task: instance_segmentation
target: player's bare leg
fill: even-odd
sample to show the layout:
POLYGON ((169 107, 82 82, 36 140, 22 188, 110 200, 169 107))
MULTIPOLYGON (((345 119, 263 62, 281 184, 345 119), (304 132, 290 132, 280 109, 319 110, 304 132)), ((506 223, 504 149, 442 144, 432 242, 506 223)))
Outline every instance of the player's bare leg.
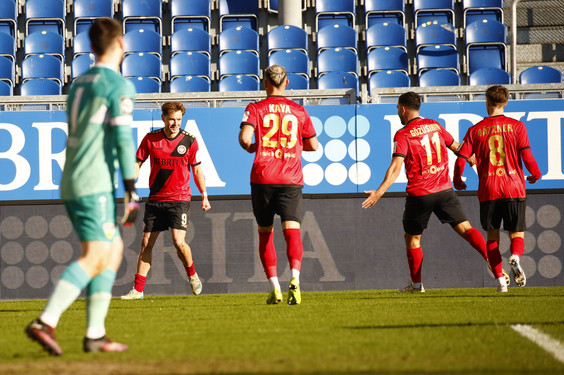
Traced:
POLYGON ((511 267, 515 282, 517 286, 524 287, 526 284, 526 277, 523 269, 520 264, 520 259, 524 251, 524 232, 509 232, 509 236, 511 241, 510 247, 511 255, 509 259, 509 263, 511 267))
POLYGON ((152 250, 157 239, 161 231, 157 231, 155 232, 144 232, 142 239, 140 252, 138 257, 137 270, 134 281, 134 287, 125 295, 121 296, 121 299, 144 299, 144 288, 147 278, 148 273, 151 267, 152 257, 152 250))
POLYGON ((183 264, 186 271, 193 294, 198 295, 202 292, 202 284, 195 270, 191 249, 189 245, 185 241, 186 230, 175 229, 171 228, 171 232, 172 236, 173 244, 177 251, 177 255, 183 264))
POLYGON ((405 232, 404 237, 406 248, 406 253, 410 272, 411 282, 407 287, 398 290, 398 292, 423 293, 425 292, 421 279, 421 269, 423 258, 423 252, 420 243, 421 235, 411 235, 405 232))

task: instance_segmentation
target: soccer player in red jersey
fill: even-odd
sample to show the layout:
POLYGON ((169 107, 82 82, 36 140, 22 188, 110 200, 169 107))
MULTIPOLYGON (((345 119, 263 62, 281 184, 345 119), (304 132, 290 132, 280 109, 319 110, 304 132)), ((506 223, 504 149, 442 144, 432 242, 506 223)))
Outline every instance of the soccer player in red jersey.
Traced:
POLYGON ((526 168, 532 174, 526 178, 531 183, 535 183, 542 175, 532 154, 525 125, 521 122, 504 115, 504 108, 508 101, 508 90, 499 84, 486 89, 486 108, 489 116, 468 129, 460 148, 454 171, 454 186, 460 190, 466 189, 466 185, 461 179, 464 169, 466 158, 475 155, 479 180, 478 197, 480 204, 480 218, 483 229, 487 231, 487 244, 488 254, 493 262, 492 267, 498 277, 502 262, 499 250, 500 228, 502 220, 505 231, 509 231, 511 255, 509 261, 516 284, 522 287, 526 285, 526 276, 520 264, 520 258, 524 251, 524 239, 526 200, 525 180, 521 160, 525 163, 526 168))
POLYGON ((303 176, 301 162, 302 151, 316 151, 318 144, 315 130, 307 112, 303 107, 284 97, 285 89, 289 82, 285 68, 278 65, 272 65, 266 69, 264 83, 268 98, 257 103, 252 103, 247 106, 241 124, 239 143, 248 153, 256 153, 251 173, 251 188, 253 212, 258 225, 260 258, 272 289, 267 298, 267 304, 276 304, 282 301, 282 295, 277 275, 277 261, 273 238, 273 221, 275 213, 281 216, 283 234, 287 245, 287 255, 290 265, 292 278, 289 284, 288 304, 299 304, 301 300, 299 280, 303 251, 300 229, 302 201, 303 176))
POLYGON ((174 247, 186 270, 192 292, 197 295, 201 293, 202 284, 195 270, 190 247, 185 241, 186 230, 188 226, 191 195, 190 180, 190 166, 194 175, 195 182, 202 196, 201 209, 207 212, 211 207, 207 196, 204 175, 198 155, 198 144, 196 138, 189 133, 181 129, 182 118, 186 110, 182 102, 165 102, 162 106, 162 119, 164 123, 164 128, 150 132, 143 139, 137 151, 137 174, 142 164, 149 158, 151 166, 149 181, 150 190, 149 201, 145 204, 144 223, 144 230, 138 262, 134 288, 121 299, 142 299, 145 285, 152 260, 152 250, 160 232, 170 228, 174 247))
POLYGON ((369 195, 362 204, 362 208, 370 208, 377 202, 398 177, 404 162, 408 181, 406 190, 407 194, 403 220, 407 258, 412 282, 405 288, 397 291, 401 292, 425 292, 421 279, 421 270, 423 255, 420 240, 432 212, 436 215, 442 223, 447 223, 487 260, 485 240, 481 233, 471 226, 453 189, 449 175, 447 147, 454 152, 460 144, 436 121, 420 117, 419 112, 421 101, 420 96, 412 91, 401 95, 398 101, 398 115, 404 127, 396 132, 394 139, 394 148, 391 163, 387 171, 383 182, 377 190, 364 191, 369 195))

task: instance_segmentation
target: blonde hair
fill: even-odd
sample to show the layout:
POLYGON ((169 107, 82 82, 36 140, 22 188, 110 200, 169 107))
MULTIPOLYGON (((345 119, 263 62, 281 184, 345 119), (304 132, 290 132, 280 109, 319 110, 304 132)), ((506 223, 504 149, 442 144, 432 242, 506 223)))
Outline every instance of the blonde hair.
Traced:
POLYGON ((279 65, 272 65, 265 69, 264 75, 266 80, 272 85, 276 87, 279 87, 285 83, 287 77, 287 73, 285 68, 279 65))

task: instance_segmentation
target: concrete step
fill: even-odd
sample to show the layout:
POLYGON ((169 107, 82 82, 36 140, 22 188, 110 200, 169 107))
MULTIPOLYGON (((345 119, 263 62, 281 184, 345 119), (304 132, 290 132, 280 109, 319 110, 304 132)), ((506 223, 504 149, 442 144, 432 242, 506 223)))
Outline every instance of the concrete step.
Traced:
MULTIPOLYGON (((564 44, 518 44, 516 49, 517 53, 517 63, 546 63, 559 62, 564 63, 564 44)), ((510 50, 509 47, 508 54, 509 56, 510 50)))
MULTIPOLYGON (((560 26, 564 25, 564 2, 561 0, 537 0, 533 1, 520 1, 517 7, 517 27, 523 27, 546 26, 560 26)), ((512 17, 511 10, 511 6, 512 0, 504 0, 504 21, 506 25, 510 26, 512 17)))
MULTIPOLYGON (((517 44, 564 44, 564 25, 562 26, 546 26, 524 27, 517 27, 517 44)), ((510 35, 507 36, 510 38, 510 35)))

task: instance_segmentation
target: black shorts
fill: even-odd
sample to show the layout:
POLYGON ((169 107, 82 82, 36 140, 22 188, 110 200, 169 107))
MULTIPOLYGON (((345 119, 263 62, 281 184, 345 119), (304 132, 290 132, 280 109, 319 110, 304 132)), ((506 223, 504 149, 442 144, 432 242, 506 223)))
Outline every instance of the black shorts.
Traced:
POLYGON ((480 202, 480 219, 482 227, 486 231, 500 228, 502 220, 504 230, 514 232, 521 232, 525 231, 526 227, 525 213, 526 209, 526 198, 519 198, 517 199, 502 199, 480 202))
POLYGON ((431 213, 435 213, 437 217, 443 224, 448 223, 453 227, 468 220, 463 210, 460 202, 457 196, 453 190, 451 189, 423 196, 407 196, 403 218, 403 226, 406 233, 412 235, 418 235, 422 234, 428 223, 431 213))
POLYGON ((255 184, 251 184, 251 191, 253 211, 254 215, 259 226, 266 227, 273 225, 274 215, 277 214, 281 217, 282 222, 287 221, 292 221, 301 222, 302 202, 302 186, 297 185, 279 186, 255 184))
POLYGON ((148 201, 145 205, 144 220, 143 218, 144 227, 143 232, 154 232, 167 230, 171 228, 175 229, 186 230, 188 225, 189 219, 190 201, 167 201, 163 202, 159 201, 148 201))

